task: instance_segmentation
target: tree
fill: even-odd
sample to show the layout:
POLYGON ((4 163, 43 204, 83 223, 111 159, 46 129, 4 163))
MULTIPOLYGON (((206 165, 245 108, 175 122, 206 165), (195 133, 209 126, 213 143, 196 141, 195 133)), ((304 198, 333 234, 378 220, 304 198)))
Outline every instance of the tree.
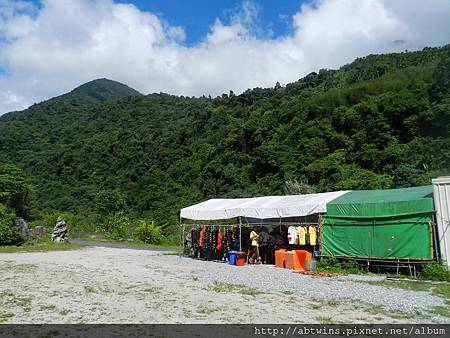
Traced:
POLYGON ((25 217, 27 213, 27 208, 31 199, 32 189, 25 176, 24 172, 16 166, 8 163, 0 164, 0 203, 14 210, 18 216, 25 217))
POLYGON ((96 193, 94 201, 95 205, 95 209, 100 216, 112 215, 121 212, 125 210, 127 206, 126 201, 123 194, 116 190, 107 191, 103 190, 96 193))

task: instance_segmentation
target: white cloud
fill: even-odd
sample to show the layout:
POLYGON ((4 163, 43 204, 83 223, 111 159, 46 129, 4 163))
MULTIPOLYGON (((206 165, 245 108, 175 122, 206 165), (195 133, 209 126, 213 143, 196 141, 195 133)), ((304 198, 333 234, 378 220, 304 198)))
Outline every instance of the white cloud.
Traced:
POLYGON ((171 26, 154 14, 140 11, 132 5, 114 3, 110 0, 43 0, 40 9, 25 1, 0 0, 0 114, 15 109, 21 109, 31 104, 68 91, 80 84, 96 78, 105 77, 123 82, 145 93, 162 91, 182 95, 218 95, 231 89, 237 93, 252 87, 272 86, 278 81, 282 83, 292 82, 312 71, 322 68, 334 68, 366 54, 419 49, 428 46, 442 45, 450 42, 450 2, 446 0, 422 1, 418 0, 320 0, 299 6, 299 11, 290 19, 294 29, 291 35, 272 39, 258 23, 258 6, 250 1, 244 1, 240 11, 231 15, 229 22, 216 21, 212 23, 209 34, 195 46, 185 47, 181 42, 186 38, 182 27, 171 26))

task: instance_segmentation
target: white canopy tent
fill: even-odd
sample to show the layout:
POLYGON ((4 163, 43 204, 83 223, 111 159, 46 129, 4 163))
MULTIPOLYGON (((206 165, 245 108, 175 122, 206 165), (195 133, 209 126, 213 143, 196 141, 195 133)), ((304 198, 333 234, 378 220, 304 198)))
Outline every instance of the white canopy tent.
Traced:
POLYGON ((298 217, 321 213, 326 213, 326 204, 349 191, 337 191, 331 192, 301 195, 277 196, 271 196, 251 198, 225 199, 212 199, 181 209, 180 214, 181 219, 200 220, 220 220, 241 217, 245 217, 261 219, 275 218, 298 217))

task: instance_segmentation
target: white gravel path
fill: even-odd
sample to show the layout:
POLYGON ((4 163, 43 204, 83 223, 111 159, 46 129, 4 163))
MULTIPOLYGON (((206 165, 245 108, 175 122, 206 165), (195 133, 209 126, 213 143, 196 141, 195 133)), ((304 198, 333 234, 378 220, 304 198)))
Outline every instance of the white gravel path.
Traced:
POLYGON ((0 254, 0 322, 7 323, 432 323, 450 323, 448 318, 431 314, 432 307, 446 306, 443 299, 428 292, 419 292, 368 284, 367 280, 379 280, 383 278, 360 276, 321 277, 308 276, 270 266, 250 266, 238 267, 216 262, 205 262, 154 251, 106 248, 90 248, 73 251, 34 253, 0 254))

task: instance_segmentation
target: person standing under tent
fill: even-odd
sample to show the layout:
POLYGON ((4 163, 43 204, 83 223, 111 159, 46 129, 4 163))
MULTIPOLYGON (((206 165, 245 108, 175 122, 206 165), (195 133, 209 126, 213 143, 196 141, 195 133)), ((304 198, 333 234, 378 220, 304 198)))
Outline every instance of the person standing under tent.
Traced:
POLYGON ((250 238, 252 250, 252 254, 250 258, 251 262, 253 263, 257 263, 259 260, 258 240, 258 234, 256 231, 256 227, 254 227, 251 232, 250 234, 250 238))
POLYGON ((269 236, 267 230, 267 228, 263 227, 258 236, 258 244, 260 259, 262 263, 263 264, 267 264, 268 259, 269 241, 269 236))

